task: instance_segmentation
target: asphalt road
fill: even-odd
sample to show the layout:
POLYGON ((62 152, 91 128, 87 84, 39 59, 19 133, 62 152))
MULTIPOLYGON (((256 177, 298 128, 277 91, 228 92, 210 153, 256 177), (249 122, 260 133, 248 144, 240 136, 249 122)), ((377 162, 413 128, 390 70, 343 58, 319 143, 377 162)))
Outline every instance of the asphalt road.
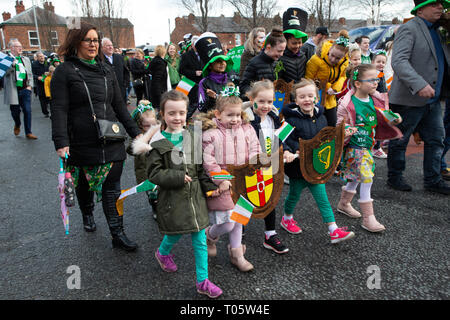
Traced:
MULTIPOLYGON (((57 188, 58 160, 51 139, 51 122, 41 114, 37 99, 33 101, 33 132, 39 139, 35 141, 25 139, 23 132, 17 137, 13 135, 13 123, 7 106, 0 107, 0 269, 0 299, 77 300, 197 300, 205 303, 208 298, 198 295, 195 289, 195 271, 191 239, 186 235, 173 250, 179 271, 173 274, 163 272, 153 256, 162 239, 144 194, 135 195, 125 200, 125 229, 128 236, 140 245, 136 253, 128 253, 112 248, 109 233, 100 203, 94 211, 98 230, 94 233, 84 233, 79 208, 72 208, 70 215, 70 234, 65 236, 60 215, 57 188), (78 285, 73 277, 80 274, 80 289, 69 289, 70 285, 78 285)), ((407 158, 406 180, 414 185, 414 191, 407 193, 394 191, 386 186, 386 160, 376 160, 377 167, 372 193, 377 218, 388 228, 383 234, 371 234, 361 228, 359 220, 352 220, 336 212, 338 226, 347 226, 357 234, 351 241, 332 245, 316 205, 309 192, 305 191, 294 215, 304 232, 299 235, 288 235, 277 223, 277 230, 290 251, 287 255, 280 256, 262 247, 264 224, 261 220, 252 220, 246 230, 247 259, 253 263, 255 270, 247 274, 241 273, 230 264, 226 247, 228 237, 222 237, 218 244, 218 256, 210 260, 209 269, 210 279, 221 287, 224 293, 220 300, 260 300, 269 302, 275 300, 388 300, 431 299, 446 300, 450 298, 449 273, 449 247, 450 197, 424 192, 422 181, 422 148, 416 148, 407 158)), ((342 182, 334 177, 326 186, 333 209, 338 203, 342 182)), ((132 158, 128 157, 122 178, 122 188, 133 187, 135 183, 132 158)), ((278 206, 277 221, 281 220, 282 200, 278 206)), ((286 185, 281 199, 288 194, 286 185)))

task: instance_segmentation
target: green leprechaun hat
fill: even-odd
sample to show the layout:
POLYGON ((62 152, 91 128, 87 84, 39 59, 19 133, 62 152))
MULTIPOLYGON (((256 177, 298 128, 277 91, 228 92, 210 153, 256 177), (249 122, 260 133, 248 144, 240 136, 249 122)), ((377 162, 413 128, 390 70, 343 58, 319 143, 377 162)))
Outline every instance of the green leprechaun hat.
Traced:
POLYGON ((283 14, 283 33, 287 33, 292 34, 296 39, 301 38, 303 43, 307 42, 308 36, 305 32, 308 20, 308 16, 307 12, 299 8, 288 8, 283 14))
POLYGON ((448 0, 414 0, 415 7, 414 8, 411 12, 412 15, 416 15, 418 9, 422 8, 428 5, 435 3, 440 3, 443 5, 444 9, 448 9, 450 6, 450 1, 448 0))
POLYGON ((217 60, 221 59, 225 61, 227 65, 225 72, 231 71, 233 64, 230 56, 225 55, 220 42, 216 35, 210 32, 205 32, 197 40, 194 45, 202 61, 205 65, 203 72, 203 76, 206 77, 209 72, 209 66, 217 60))

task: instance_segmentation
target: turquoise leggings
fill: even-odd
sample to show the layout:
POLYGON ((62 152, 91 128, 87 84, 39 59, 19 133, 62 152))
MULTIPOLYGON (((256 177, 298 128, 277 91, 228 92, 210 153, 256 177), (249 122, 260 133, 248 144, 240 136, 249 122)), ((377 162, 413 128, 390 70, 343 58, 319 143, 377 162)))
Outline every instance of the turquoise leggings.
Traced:
MULTIPOLYGON (((194 251, 196 270, 197 282, 199 283, 203 281, 208 278, 208 258, 205 229, 199 232, 195 233, 191 233, 192 244, 194 251)), ((169 255, 174 245, 181 239, 182 235, 165 235, 159 249, 160 255, 169 255)))
POLYGON ((334 214, 328 199, 326 191, 325 184, 311 184, 303 179, 298 179, 290 178, 289 183, 289 191, 288 195, 285 200, 284 208, 286 215, 292 215, 294 211, 296 205, 300 199, 302 191, 305 187, 308 187, 312 194, 316 202, 324 223, 328 223, 335 222, 334 214))

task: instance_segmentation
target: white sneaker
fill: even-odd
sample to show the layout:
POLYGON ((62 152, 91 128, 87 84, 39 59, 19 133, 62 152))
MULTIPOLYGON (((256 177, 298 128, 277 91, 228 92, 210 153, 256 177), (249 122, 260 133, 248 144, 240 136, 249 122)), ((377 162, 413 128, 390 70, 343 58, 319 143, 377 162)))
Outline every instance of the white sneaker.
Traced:
POLYGON ((386 153, 381 149, 383 148, 380 148, 373 151, 373 156, 377 158, 384 159, 388 158, 387 157, 386 153))

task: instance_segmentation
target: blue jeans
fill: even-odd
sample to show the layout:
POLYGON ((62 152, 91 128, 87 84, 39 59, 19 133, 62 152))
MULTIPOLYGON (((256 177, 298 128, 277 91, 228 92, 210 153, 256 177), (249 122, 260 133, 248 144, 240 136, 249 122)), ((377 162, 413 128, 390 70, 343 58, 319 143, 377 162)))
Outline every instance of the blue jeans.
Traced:
POLYGON ((445 135, 444 144, 444 148, 441 161, 441 170, 444 170, 448 168, 447 164, 445 160, 445 156, 447 152, 450 148, 450 98, 446 98, 446 106, 444 120, 445 135))
POLYGON ((424 142, 424 156, 423 163, 424 185, 426 187, 431 186, 437 183, 441 180, 440 170, 442 154, 444 147, 444 130, 441 106, 439 102, 426 105, 422 107, 413 107, 390 104, 392 111, 401 114, 403 121, 398 127, 404 135, 399 139, 391 140, 389 144, 387 164, 388 164, 388 178, 393 181, 401 177, 405 167, 405 153, 412 133, 417 131, 424 142))
POLYGON ((15 122, 15 126, 20 128, 21 124, 20 115, 22 109, 24 120, 25 134, 32 134, 31 127, 31 97, 32 91, 25 89, 21 89, 23 90, 18 91, 19 105, 10 105, 11 114, 14 121, 15 122))

